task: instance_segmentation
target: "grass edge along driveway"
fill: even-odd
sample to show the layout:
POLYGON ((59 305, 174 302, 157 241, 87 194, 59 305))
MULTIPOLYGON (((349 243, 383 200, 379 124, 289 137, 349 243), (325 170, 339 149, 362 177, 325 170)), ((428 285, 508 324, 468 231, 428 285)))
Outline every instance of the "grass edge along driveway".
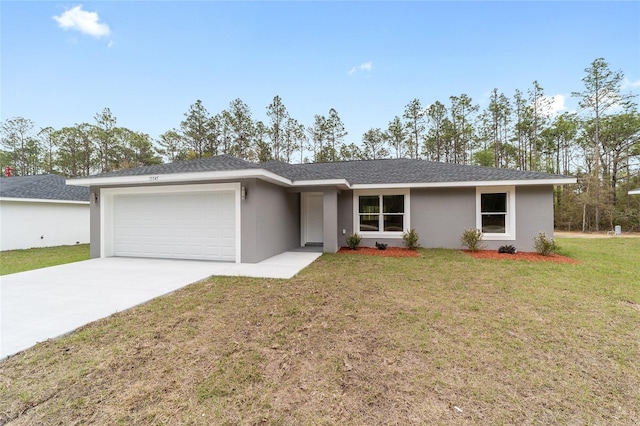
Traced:
POLYGON ((397 259, 359 256, 325 255, 292 280, 277 280, 216 277, 86 326, 68 336, 43 343, 0 363, 0 422, 13 419, 19 424, 79 423, 172 424, 393 424, 634 424, 640 416, 640 271, 640 239, 560 240, 564 254, 578 259, 580 264, 565 264, 478 260, 456 250, 421 250, 421 257, 397 259))
POLYGON ((75 262, 89 259, 89 244, 72 245, 25 249, 20 250, 0 251, 0 275, 4 275, 63 264, 75 262))

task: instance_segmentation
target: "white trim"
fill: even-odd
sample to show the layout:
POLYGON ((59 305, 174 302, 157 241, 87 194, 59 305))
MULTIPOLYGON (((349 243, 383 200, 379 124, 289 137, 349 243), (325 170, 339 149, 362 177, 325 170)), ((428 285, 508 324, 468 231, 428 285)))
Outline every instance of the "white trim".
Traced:
POLYGON ((640 195, 640 189, 633 189, 635 190, 631 190, 627 193, 630 195, 640 195))
POLYGON ((62 200, 54 199, 46 199, 24 198, 0 197, 0 201, 7 202, 20 202, 45 203, 68 204, 83 204, 87 205, 90 204, 89 201, 62 200))
MULTIPOLYGON (((324 193, 320 192, 303 192, 300 199, 301 205, 301 232, 300 234, 301 238, 300 242, 300 246, 303 247, 309 242, 307 236, 307 212, 307 197, 311 195, 312 196, 324 196, 324 193)), ((324 205, 324 198, 323 203, 324 205)))
MULTIPOLYGON (((359 235, 363 238, 402 238, 402 234, 410 229, 410 189, 406 187, 399 189, 384 189, 378 190, 374 189, 360 190, 353 190, 353 232, 359 235), (364 196, 368 195, 404 195, 404 209, 403 232, 370 231, 360 231, 359 227, 360 223, 359 200, 359 196, 364 196)), ((384 215, 381 211, 379 214, 384 215)))
POLYGON ((507 193, 507 205, 505 223, 505 233, 483 233, 483 239, 488 240, 503 240, 508 241, 516 239, 516 201, 515 186, 476 187, 476 229, 482 229, 481 195, 484 193, 507 193))
POLYGON ((360 190, 373 189, 439 188, 501 186, 510 185, 520 186, 543 185, 559 185, 576 183, 578 179, 571 177, 561 178, 512 180, 441 182, 393 183, 377 184, 351 184, 345 179, 325 179, 292 181, 277 174, 263 169, 245 169, 241 170, 197 172, 166 174, 148 174, 136 176, 126 176, 66 179, 66 185, 83 186, 98 186, 136 184, 152 185, 162 183, 195 182, 218 180, 233 180, 251 178, 258 178, 279 185, 287 187, 322 186, 339 186, 346 189, 360 190))
POLYGON ((340 186, 347 189, 352 188, 352 185, 345 179, 328 179, 326 180, 301 180, 292 182, 292 186, 296 187, 307 186, 340 186))
POLYGON ((96 186, 117 185, 134 184, 153 185, 166 183, 187 182, 197 182, 217 180, 233 180, 251 178, 260 178, 267 181, 284 186, 292 186, 292 181, 279 175, 263 169, 242 169, 244 170, 220 171, 196 172, 166 174, 149 174, 134 176, 126 176, 82 178, 67 179, 65 184, 79 186, 96 186))
POLYGON ((435 182, 413 183, 400 183, 378 184, 354 184, 349 187, 354 190, 375 189, 387 189, 422 188, 444 188, 471 187, 515 186, 550 185, 559 185, 577 183, 577 178, 560 178, 558 179, 538 179, 516 180, 494 181, 471 181, 449 182, 435 182))
POLYGON ((161 186, 152 186, 117 188, 101 188, 99 196, 100 210, 100 257, 109 257, 113 256, 112 226, 113 224, 113 197, 116 195, 129 194, 149 194, 197 192, 235 191, 235 219, 236 227, 235 232, 236 244, 235 263, 241 263, 241 200, 240 193, 241 187, 240 183, 221 183, 219 184, 204 184, 161 186))

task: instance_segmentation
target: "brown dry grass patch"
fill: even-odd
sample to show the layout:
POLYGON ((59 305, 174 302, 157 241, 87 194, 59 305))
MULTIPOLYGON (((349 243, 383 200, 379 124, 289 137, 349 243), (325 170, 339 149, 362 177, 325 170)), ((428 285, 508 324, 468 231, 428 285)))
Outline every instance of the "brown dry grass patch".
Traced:
POLYGON ((325 255, 293 280, 212 278, 146 304, 86 326, 65 337, 45 342, 0 363, 0 423, 11 420, 13 425, 48 424, 273 424, 277 425, 328 424, 637 424, 640 412, 640 312, 633 307, 640 302, 640 273, 635 262, 640 254, 640 246, 606 239, 592 247, 568 239, 561 244, 580 264, 478 261, 457 250, 419 250, 419 258, 325 255))

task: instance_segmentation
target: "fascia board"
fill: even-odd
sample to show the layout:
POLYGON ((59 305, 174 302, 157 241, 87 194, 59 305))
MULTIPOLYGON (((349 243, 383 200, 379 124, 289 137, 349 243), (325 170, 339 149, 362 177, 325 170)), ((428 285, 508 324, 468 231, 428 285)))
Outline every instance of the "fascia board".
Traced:
POLYGON ((263 169, 248 169, 244 170, 220 171, 163 174, 152 174, 132 176, 127 176, 66 179, 67 185, 84 186, 130 185, 133 184, 157 184, 166 183, 189 182, 242 179, 251 178, 258 178, 283 186, 292 186, 292 182, 288 179, 276 174, 263 169))
POLYGON ((577 178, 561 178, 557 179, 538 179, 520 180, 476 181, 446 182, 403 183, 381 184, 355 184, 351 185, 351 189, 380 189, 411 188, 441 188, 464 187, 508 186, 555 185, 560 185, 577 183, 577 178))
POLYGON ((307 186, 311 187, 316 186, 336 186, 341 187, 344 189, 349 189, 352 187, 349 182, 345 179, 325 179, 327 180, 320 179, 315 180, 301 180, 293 182, 293 186, 298 187, 302 187, 307 186))
POLYGON ((91 203, 88 201, 64 200, 52 199, 44 199, 24 198, 0 197, 0 201, 9 202, 16 202, 39 203, 44 203, 67 204, 78 204, 82 205, 83 204, 88 205, 91 203))

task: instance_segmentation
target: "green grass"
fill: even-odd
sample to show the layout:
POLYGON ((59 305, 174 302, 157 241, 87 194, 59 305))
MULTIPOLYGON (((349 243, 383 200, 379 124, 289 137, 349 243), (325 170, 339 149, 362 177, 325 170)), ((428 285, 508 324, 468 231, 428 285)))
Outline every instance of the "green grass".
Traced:
POLYGON ((562 253, 580 261, 576 264, 506 260, 478 260, 456 250, 420 250, 421 258, 390 258, 350 255, 325 255, 292 280, 281 280, 217 277, 189 286, 175 293, 86 326, 67 336, 42 343, 0 363, 0 423, 15 419, 18 424, 379 424, 536 424, 635 425, 640 412, 640 239, 561 239, 562 253))
POLYGON ((80 244, 79 245, 38 248, 4 251, 0 252, 0 275, 4 275, 36 269, 89 259, 89 244, 80 244))

